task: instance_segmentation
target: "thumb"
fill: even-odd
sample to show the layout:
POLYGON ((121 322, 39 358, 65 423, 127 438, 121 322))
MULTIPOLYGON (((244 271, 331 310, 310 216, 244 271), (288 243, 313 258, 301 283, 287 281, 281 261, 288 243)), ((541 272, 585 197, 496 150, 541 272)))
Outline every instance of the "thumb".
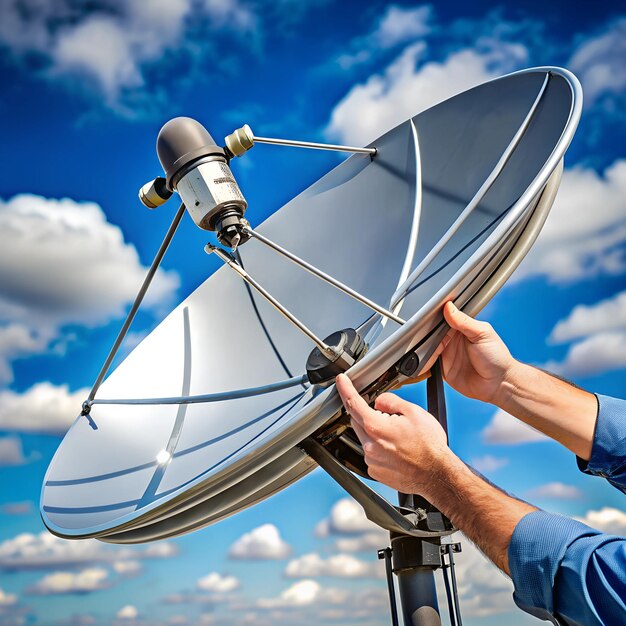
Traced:
POLYGON ((384 393, 377 397, 374 407, 377 410, 389 414, 394 414, 405 415, 410 412, 414 405, 409 402, 404 400, 396 395, 391 393, 384 393))
POLYGON ((478 321, 462 312, 450 301, 444 305, 444 318, 451 328, 458 331, 466 337, 470 342, 475 343, 486 336, 487 326, 484 322, 478 321))

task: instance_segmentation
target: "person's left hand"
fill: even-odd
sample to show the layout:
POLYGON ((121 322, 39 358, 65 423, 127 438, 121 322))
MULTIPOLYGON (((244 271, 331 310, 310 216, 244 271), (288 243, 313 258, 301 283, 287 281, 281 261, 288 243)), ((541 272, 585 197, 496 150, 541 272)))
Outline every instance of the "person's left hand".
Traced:
POLYGON ((369 475, 373 478, 403 493, 415 493, 428 497, 429 487, 441 464, 452 454, 449 449, 445 432, 436 419, 425 410, 390 393, 381 394, 375 401, 375 408, 371 408, 358 393, 347 376, 341 373, 336 379, 336 386, 345 407, 352 419, 351 424, 362 444, 369 475))

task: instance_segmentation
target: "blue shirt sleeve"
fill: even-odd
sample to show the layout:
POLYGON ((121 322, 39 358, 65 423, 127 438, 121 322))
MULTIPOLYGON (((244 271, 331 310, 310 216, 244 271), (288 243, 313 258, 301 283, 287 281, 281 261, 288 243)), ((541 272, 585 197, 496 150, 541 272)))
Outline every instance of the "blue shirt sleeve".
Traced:
POLYGON ((597 395, 598 403, 598 414, 591 455, 589 462, 577 458, 579 469, 585 473, 605 478, 618 489, 626 494, 626 401, 606 396, 597 395))
POLYGON ((542 511, 535 511, 525 516, 516 526, 508 549, 509 565, 515 589, 513 598, 519 607, 534 616, 557 624, 553 616, 557 615, 561 623, 571 626, 611 626, 626 623, 626 539, 602 533, 572 519, 542 511))

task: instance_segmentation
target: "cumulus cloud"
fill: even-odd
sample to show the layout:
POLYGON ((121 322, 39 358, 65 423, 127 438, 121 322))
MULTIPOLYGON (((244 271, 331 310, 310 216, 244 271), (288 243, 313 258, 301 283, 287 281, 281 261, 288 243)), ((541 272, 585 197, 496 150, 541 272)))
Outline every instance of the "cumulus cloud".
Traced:
POLYGON ((13 605, 17 603, 17 598, 16 594, 10 593, 5 592, 4 590, 0 588, 0 606, 9 606, 13 605))
POLYGON ((599 510, 591 510, 587 512, 585 516, 579 519, 583 522, 592 527, 603 532, 620 536, 626 536, 626 513, 617 509, 609 507, 605 507, 599 510))
POLYGON ((355 52, 342 54, 336 59, 336 63, 343 69, 347 69, 370 60, 374 54, 383 50, 387 50, 404 43, 423 37, 431 32, 432 28, 433 11, 431 5, 424 5, 416 7, 405 7, 391 4, 380 17, 371 33, 354 39, 349 46, 355 52))
POLYGON ((0 467, 18 466, 26 464, 37 458, 37 454, 32 454, 28 456, 24 455, 21 439, 18 437, 12 436, 0 437, 0 467))
POLYGON ((532 428, 501 409, 498 409, 482 432, 482 438, 485 443, 503 445, 513 445, 517 444, 541 441, 549 441, 548 437, 532 428))
POLYGON ((607 332, 593 335, 571 346, 562 361, 549 361, 542 366, 547 370, 559 375, 572 378, 590 376, 613 370, 618 370, 626 367, 626 332, 607 332))
POLYGON ((233 559, 252 560, 272 560, 283 559, 290 555, 291 549, 289 545, 281 538, 279 531, 273 524, 264 524, 243 535, 232 545, 229 551, 229 557, 233 559))
POLYGON ((130 560, 128 561, 115 561, 112 566, 115 572, 122 576, 134 576, 141 572, 142 568, 141 562, 130 560))
POLYGON ((235 590, 239 588, 240 584, 239 580, 233 576, 226 576, 222 575, 217 572, 211 572, 211 573, 197 581, 197 590, 219 593, 227 593, 235 590))
POLYGON ((130 605, 126 605, 117 612, 116 617, 121 620, 135 620, 139 615, 138 609, 134 606, 130 605))
POLYGON ((526 495, 530 498, 557 499, 558 500, 574 500, 582 498, 584 495, 582 491, 573 485, 569 485, 559 482, 551 482, 532 489, 528 490, 526 495))
POLYGON ((143 547, 124 547, 105 544, 93 539, 78 541, 64 540, 45 531, 37 535, 29 533, 23 533, 0 543, 0 569, 11 571, 45 569, 64 567, 79 567, 87 564, 108 563, 156 558, 167 558, 177 555, 177 550, 174 545, 164 542, 143 547))
POLYGON ((594 169, 578 166, 565 170, 560 189, 548 218, 535 244, 512 278, 514 282, 533 275, 543 276, 553 283, 563 283, 603 275, 621 275, 626 269, 626 257, 623 250, 626 240, 626 213, 623 208, 626 195, 626 160, 617 160, 601 174, 594 169))
POLYGON ((545 368, 561 375, 574 377, 595 375, 607 371, 626 368, 626 292, 621 292, 612 297, 591 305, 577 305, 566 318, 558 322, 550 336, 550 341, 555 343, 576 341, 570 346, 562 361, 550 361, 544 365, 545 368))
POLYGON ((380 562, 366 562, 347 554, 336 554, 324 560, 318 553, 310 553, 301 556, 289 562, 285 569, 284 575, 289 578, 315 578, 325 576, 347 578, 379 578, 384 577, 384 570, 380 562))
POLYGON ((372 552, 382 548, 388 546, 389 542, 389 536, 388 532, 379 528, 373 531, 360 534, 353 537, 342 537, 337 539, 335 543, 336 549, 342 552, 372 552))
POLYGON ((315 534, 321 537, 331 534, 351 534, 371 531, 377 527, 370 521, 366 517, 362 507, 352 498, 342 498, 334 504, 328 517, 320 521, 316 527, 315 534))
POLYGON ((48 575, 26 590, 28 594, 35 595, 78 594, 84 594, 93 592, 110 586, 107 570, 99 568, 91 568, 76 572, 55 572, 48 575))
MULTIPOLYGON (((0 384, 12 381, 10 362, 14 359, 43 351, 58 337, 63 327, 72 324, 94 327, 121 316, 134 298, 148 270, 142 264, 134 245, 125 242, 120 228, 108 222, 102 209, 95 203, 79 203, 69 199, 56 200, 28 194, 20 194, 7 201, 0 200, 0 340, 0 384)), ((180 283, 176 272, 160 270, 147 296, 146 307, 154 309, 169 303, 180 283)))
POLYGON ((70 392, 67 385, 56 386, 46 382, 36 384, 22 394, 9 390, 0 390, 0 429, 24 432, 62 435, 74 421, 89 391, 88 389, 81 389, 75 392, 70 392))
POLYGON ((626 290, 592 305, 577 305, 566 318, 558 322, 550 336, 550 340, 555 343, 566 342, 600 332, 611 331, 619 329, 626 329, 626 290))
POLYGON ((326 602, 334 604, 339 604, 348 596, 346 591, 329 588, 324 588, 316 581, 307 579, 295 583, 283 591, 278 597, 272 598, 260 598, 257 602, 257 607, 265 609, 292 608, 299 608, 309 606, 319 602, 326 602))
POLYGON ((626 68, 622 61, 626 53, 626 18, 621 16, 595 35, 585 39, 576 49, 569 61, 568 65, 577 75, 580 79, 584 89, 585 103, 590 106, 603 96, 620 94, 626 90, 626 68))
POLYGON ((512 599, 513 583, 468 540, 462 537, 462 552, 455 559, 459 598, 463 613, 468 617, 478 617, 483 618, 510 611, 516 608, 512 599))
POLYGON ((35 56, 44 76, 52 78, 63 77, 99 93, 108 106, 127 115, 133 115, 132 103, 137 104, 137 95, 144 89, 151 91, 146 74, 154 64, 174 57, 184 49, 191 57, 201 49, 210 47, 206 38, 200 43, 191 41, 192 26, 205 25, 212 32, 251 34, 256 26, 256 17, 247 5, 237 0, 147 0, 129 3, 122 0, 104 0, 86 10, 72 0, 62 0, 52 3, 41 0, 8 0, 3 6, 3 18, 0 27, 0 45, 18 60, 35 56))
POLYGON ((508 464, 508 459, 501 457, 497 457, 487 454, 480 457, 475 457, 470 460, 470 465, 480 472, 487 474, 497 471, 508 464))
POLYGON ((424 62, 427 46, 423 41, 411 44, 381 73, 370 76, 365 83, 354 86, 334 108, 326 132, 327 136, 354 145, 364 145, 392 127, 437 103, 519 66, 527 59, 527 50, 522 46, 491 40, 485 40, 475 49, 463 49, 450 54, 445 60, 424 62))

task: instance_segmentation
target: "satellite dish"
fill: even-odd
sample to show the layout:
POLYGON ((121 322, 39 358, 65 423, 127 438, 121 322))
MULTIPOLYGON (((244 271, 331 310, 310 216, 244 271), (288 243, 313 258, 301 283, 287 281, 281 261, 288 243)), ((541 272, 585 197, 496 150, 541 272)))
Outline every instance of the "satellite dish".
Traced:
MULTIPOLYGON (((582 101, 580 86, 573 74, 558 68, 534 68, 499 78, 458 95, 400 124, 339 165, 254 229, 244 220, 245 201, 239 203, 233 232, 226 217, 211 213, 211 225, 229 245, 247 239, 233 254, 219 248, 215 251, 227 265, 213 274, 140 343, 97 390, 66 435, 48 469, 42 489, 40 514, 51 533, 68 538, 94 537, 113 543, 135 543, 175 536, 223 519, 285 488, 319 464, 345 482, 368 473, 332 383, 317 379, 311 360, 324 362, 322 344, 333 351, 343 340, 355 348, 344 352, 352 382, 372 398, 378 393, 424 374, 434 350, 447 330, 440 311, 448 299, 475 315, 511 275, 538 235, 558 189, 563 156, 578 123, 582 101), (309 331, 309 336, 275 308, 281 307, 309 331), (328 450, 339 467, 325 466, 328 450), (311 337, 318 338, 318 353, 312 354, 311 337), (344 329, 354 329, 357 335, 336 335, 344 329), (269 303, 257 287, 276 300, 269 303)), ((167 179, 141 191, 155 206, 171 194, 176 175, 169 170, 167 179)), ((213 167, 254 137, 243 128, 234 147, 213 150, 207 166, 213 167)), ((178 178, 179 193, 189 195, 185 173, 178 178)), ((401 522, 388 511, 391 527, 401 522)), ((196 151, 187 161, 197 165, 196 151)))

